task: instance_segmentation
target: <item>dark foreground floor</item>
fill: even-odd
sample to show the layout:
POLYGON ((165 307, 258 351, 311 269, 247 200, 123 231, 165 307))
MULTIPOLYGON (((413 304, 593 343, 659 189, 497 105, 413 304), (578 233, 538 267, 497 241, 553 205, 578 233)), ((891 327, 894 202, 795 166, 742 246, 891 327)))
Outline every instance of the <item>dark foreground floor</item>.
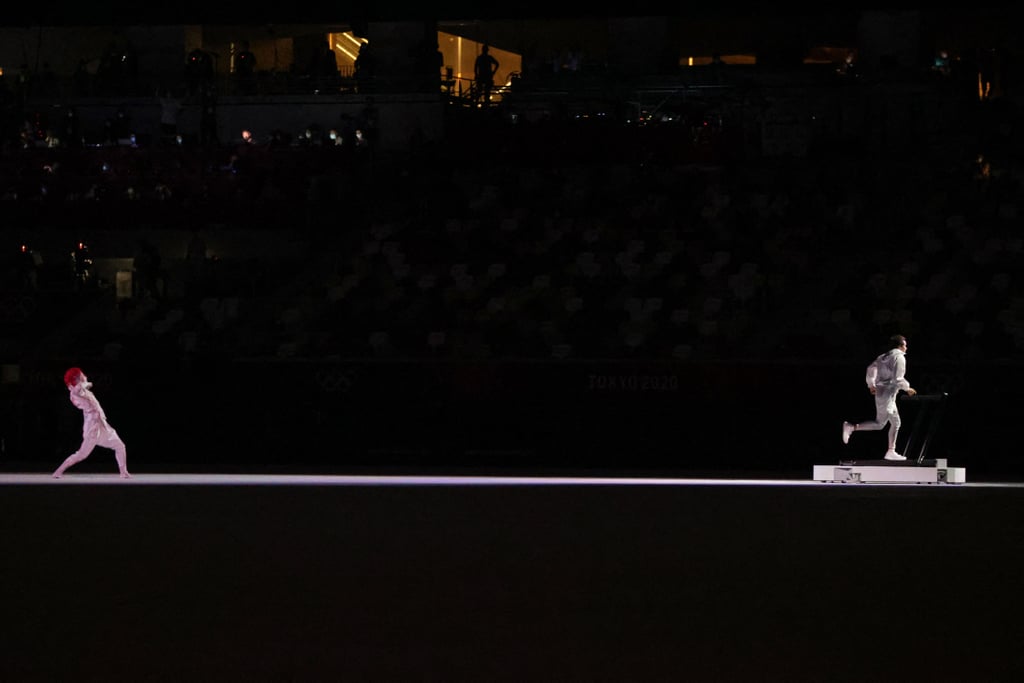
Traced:
POLYGON ((692 483, 681 485, 383 485, 123 483, 77 484, 70 476, 56 485, 0 485, 0 681, 1016 681, 1024 671, 1017 652, 1024 633, 1024 488, 1019 486, 925 485, 692 483))

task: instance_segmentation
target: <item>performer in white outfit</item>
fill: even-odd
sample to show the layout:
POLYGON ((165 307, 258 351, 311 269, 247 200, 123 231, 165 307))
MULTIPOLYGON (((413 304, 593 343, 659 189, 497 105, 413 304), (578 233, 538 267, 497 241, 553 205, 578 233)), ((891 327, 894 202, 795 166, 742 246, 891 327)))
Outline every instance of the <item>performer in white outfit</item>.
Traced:
POLYGON ((875 396, 876 416, 874 420, 855 424, 848 422, 843 423, 842 434, 843 444, 848 443, 851 434, 855 431, 873 431, 882 430, 888 423, 888 449, 884 456, 886 460, 901 461, 907 459, 896 451, 896 441, 901 422, 896 402, 897 396, 901 390, 912 396, 917 393, 905 378, 907 341, 903 335, 894 335, 890 340, 892 345, 890 350, 880 355, 868 366, 865 379, 870 393, 875 396))
POLYGON ((80 368, 74 367, 66 371, 64 379, 69 392, 71 403, 83 411, 83 440, 78 450, 66 458, 53 474, 53 478, 61 478, 66 469, 88 457, 97 445, 113 450, 122 479, 131 478, 126 466, 126 446, 116 431, 108 422, 104 411, 91 389, 92 385, 80 368))

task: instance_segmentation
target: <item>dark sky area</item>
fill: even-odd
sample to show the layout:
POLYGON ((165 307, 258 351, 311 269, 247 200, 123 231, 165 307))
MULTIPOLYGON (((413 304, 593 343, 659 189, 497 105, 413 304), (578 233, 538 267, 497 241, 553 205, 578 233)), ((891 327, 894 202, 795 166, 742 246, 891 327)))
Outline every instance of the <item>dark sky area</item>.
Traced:
POLYGON ((868 10, 891 11, 920 10, 954 16, 995 15, 1006 21, 1018 12, 1013 4, 999 0, 954 7, 933 4, 889 2, 877 3, 868 2, 807 4, 802 2, 760 3, 711 3, 695 2, 674 4, 670 7, 638 6, 628 3, 553 3, 534 0, 515 2, 473 2, 466 0, 439 2, 388 2, 366 3, 319 0, 291 3, 274 2, 254 3, 235 0, 224 2, 205 2, 194 0, 170 3, 141 3, 130 0, 113 0, 97 3, 58 0, 50 3, 21 3, 5 7, 0 25, 66 25, 214 23, 245 24, 346 21, 357 17, 380 20, 443 19, 517 19, 652 16, 662 15, 728 18, 755 15, 770 17, 826 17, 868 10))

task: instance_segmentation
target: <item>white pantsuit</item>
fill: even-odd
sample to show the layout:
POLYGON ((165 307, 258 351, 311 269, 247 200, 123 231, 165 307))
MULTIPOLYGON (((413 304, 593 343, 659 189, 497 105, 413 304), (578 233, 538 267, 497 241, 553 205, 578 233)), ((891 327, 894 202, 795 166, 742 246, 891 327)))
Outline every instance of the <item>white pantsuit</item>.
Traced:
POLYGON ((116 431, 108 422, 104 411, 91 389, 92 384, 86 381, 82 381, 69 388, 69 396, 72 403, 83 412, 83 434, 81 446, 65 460, 54 473, 54 477, 59 478, 67 468, 86 459, 97 445, 113 450, 121 476, 125 479, 129 477, 126 465, 126 446, 116 431))
POLYGON ((856 427, 857 431, 866 430, 881 430, 888 424, 888 449, 894 451, 901 421, 896 402, 899 391, 910 389, 910 383, 905 379, 906 365, 905 352, 898 348, 894 348, 879 356, 868 366, 865 380, 868 387, 873 389, 876 408, 875 420, 858 423, 856 427))

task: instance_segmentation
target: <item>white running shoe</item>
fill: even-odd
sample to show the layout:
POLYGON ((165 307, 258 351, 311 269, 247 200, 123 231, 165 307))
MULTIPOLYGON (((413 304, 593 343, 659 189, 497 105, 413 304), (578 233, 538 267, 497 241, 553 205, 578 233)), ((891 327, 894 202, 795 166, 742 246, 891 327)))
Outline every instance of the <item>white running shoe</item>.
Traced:
POLYGON ((884 460, 895 461, 905 461, 906 457, 898 453, 894 450, 888 450, 884 456, 884 460))
POLYGON ((844 444, 847 444, 849 441, 850 435, 856 430, 853 424, 844 421, 842 429, 842 439, 844 444))

